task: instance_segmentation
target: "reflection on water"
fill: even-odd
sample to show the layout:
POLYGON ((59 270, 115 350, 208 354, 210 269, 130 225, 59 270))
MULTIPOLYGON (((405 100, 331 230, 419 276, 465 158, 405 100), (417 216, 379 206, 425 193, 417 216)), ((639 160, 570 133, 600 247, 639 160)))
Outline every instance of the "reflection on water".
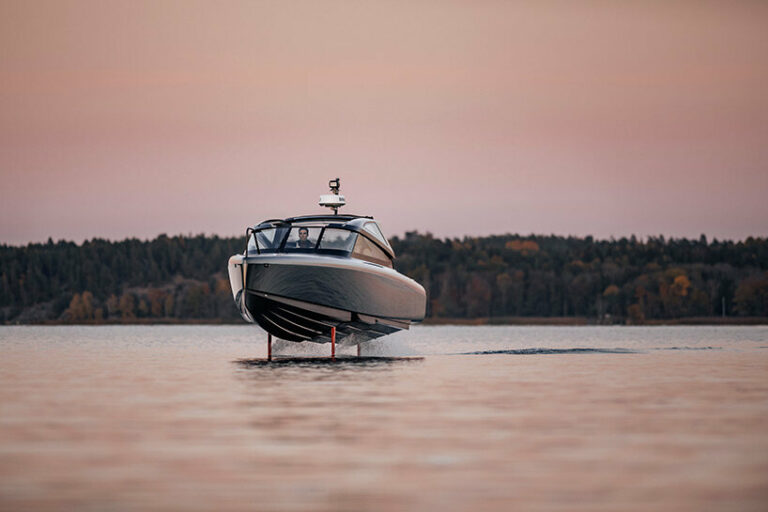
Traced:
POLYGON ((340 371, 349 369, 362 368, 367 369, 371 368, 384 367, 395 364, 409 363, 423 361, 424 357, 402 357, 340 356, 335 359, 327 357, 274 357, 270 360, 262 359, 241 359, 234 362, 242 368, 278 368, 288 366, 304 369, 332 367, 340 371))
MULTIPOLYGON (((389 371, 396 365, 404 365, 415 364, 424 360, 420 357, 369 357, 341 356, 334 359, 327 357, 303 357, 282 356, 274 357, 271 361, 264 359, 242 359, 234 361, 235 365, 242 370, 236 375, 260 382, 260 390, 275 387, 285 388, 285 383, 290 381, 290 386, 286 387, 292 392, 300 390, 303 394, 302 384, 307 382, 326 381, 354 381, 361 378, 369 378, 377 372, 389 371)), ((293 396, 289 395, 283 399, 293 400, 293 396)))
POLYGON ((249 326, 0 328, 0 510, 541 510, 763 510, 768 496, 768 328, 674 328, 424 327, 369 343, 360 359, 344 352, 334 361, 327 357, 328 347, 284 346, 272 362, 266 362, 262 332, 249 326))

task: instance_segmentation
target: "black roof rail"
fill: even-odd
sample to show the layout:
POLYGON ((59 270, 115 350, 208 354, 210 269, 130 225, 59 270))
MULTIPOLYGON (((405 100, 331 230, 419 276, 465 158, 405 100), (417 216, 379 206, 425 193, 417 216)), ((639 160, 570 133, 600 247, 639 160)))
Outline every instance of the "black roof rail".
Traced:
POLYGON ((336 215, 330 214, 315 214, 311 215, 307 215, 301 216, 291 217, 284 219, 287 222, 293 222, 303 220, 353 220, 357 218, 368 218, 372 219, 373 217, 369 216, 346 214, 340 214, 336 215))

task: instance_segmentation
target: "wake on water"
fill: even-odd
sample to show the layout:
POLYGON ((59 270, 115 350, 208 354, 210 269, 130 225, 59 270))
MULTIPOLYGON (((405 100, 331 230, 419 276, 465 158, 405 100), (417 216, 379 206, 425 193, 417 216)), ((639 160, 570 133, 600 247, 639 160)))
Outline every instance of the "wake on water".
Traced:
MULTIPOLYGON (((361 347, 361 356, 376 357, 399 357, 421 355, 400 337, 385 338, 362 342, 361 347)), ((275 339, 272 346, 273 354, 281 356, 326 357, 330 356, 331 348, 329 343, 320 344, 311 342, 293 342, 275 339)), ((357 346, 348 344, 336 344, 336 356, 356 355, 357 346)))
MULTIPOLYGON (((680 346, 666 347, 650 347, 642 349, 632 349, 619 347, 613 348, 579 347, 556 348, 552 347, 508 348, 489 350, 459 351, 421 351, 407 343, 407 338, 393 337, 384 339, 368 341, 361 344, 361 356, 370 357, 393 358, 432 355, 551 355, 574 354, 639 354, 659 350, 669 351, 706 350, 721 350, 722 347, 705 346, 701 347, 680 346)), ((298 357, 321 358, 330 356, 330 345, 307 342, 297 343, 276 339, 273 343, 273 355, 280 357, 298 357)), ((356 355, 356 346, 336 344, 336 355, 340 357, 356 355)))
POLYGON ((515 349, 495 350, 464 352, 456 355, 493 355, 500 354, 521 355, 544 354, 563 354, 586 353, 638 353, 637 351, 620 348, 611 349, 601 348, 527 348, 525 349, 515 349))
POLYGON ((656 350, 696 350, 719 350, 723 347, 684 347, 667 347, 649 348, 646 350, 638 350, 622 348, 535 348, 515 349, 495 350, 464 352, 456 355, 489 355, 502 354, 521 355, 544 354, 567 354, 590 353, 623 354, 638 354, 656 350))

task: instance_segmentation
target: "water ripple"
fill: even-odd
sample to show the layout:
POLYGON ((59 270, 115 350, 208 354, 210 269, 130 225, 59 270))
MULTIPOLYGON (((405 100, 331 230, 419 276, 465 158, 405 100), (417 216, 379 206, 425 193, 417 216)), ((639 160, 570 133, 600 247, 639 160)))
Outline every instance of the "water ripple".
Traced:
POLYGON ((677 345, 673 347, 666 347, 656 348, 656 350, 722 350, 722 347, 715 347, 711 346, 697 347, 682 346, 678 347, 677 345))
POLYGON ((517 349, 495 350, 481 351, 465 352, 458 355, 495 355, 500 354, 521 355, 544 354, 563 354, 586 353, 638 353, 637 351, 621 348, 607 349, 609 348, 565 348, 561 349, 549 348, 528 348, 524 349, 517 349))

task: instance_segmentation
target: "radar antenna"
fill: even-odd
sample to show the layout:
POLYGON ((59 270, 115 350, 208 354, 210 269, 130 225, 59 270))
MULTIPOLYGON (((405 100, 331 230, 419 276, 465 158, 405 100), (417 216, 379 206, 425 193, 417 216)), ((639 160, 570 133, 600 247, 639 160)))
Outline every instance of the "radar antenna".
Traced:
POLYGON ((323 195, 320 196, 319 205, 330 208, 334 210, 334 215, 338 215, 338 209, 346 204, 344 196, 339 194, 340 186, 340 179, 338 178, 329 181, 329 188, 332 193, 323 195))

